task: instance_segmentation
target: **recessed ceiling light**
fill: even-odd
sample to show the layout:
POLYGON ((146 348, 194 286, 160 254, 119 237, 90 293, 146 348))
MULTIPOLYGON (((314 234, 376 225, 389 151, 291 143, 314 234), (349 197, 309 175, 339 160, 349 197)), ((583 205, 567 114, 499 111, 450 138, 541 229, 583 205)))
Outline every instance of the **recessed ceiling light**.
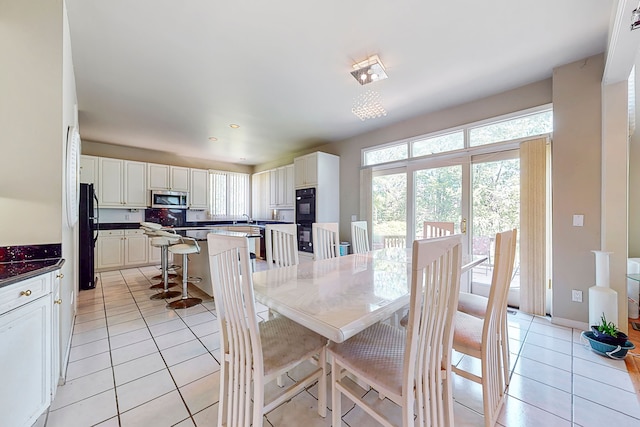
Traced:
POLYGON ((230 127, 236 129, 240 127, 240 125, 236 124, 230 124, 230 127))
POLYGON ((213 137, 209 137, 208 139, 213 142, 218 140, 217 138, 212 136, 213 137))

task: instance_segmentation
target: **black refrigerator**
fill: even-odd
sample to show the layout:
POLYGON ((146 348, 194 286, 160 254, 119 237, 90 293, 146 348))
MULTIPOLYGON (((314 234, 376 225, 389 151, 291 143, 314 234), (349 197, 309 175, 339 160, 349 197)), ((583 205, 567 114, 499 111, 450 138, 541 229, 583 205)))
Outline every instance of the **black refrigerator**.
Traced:
POLYGON ((80 184, 79 205, 79 243, 78 247, 79 253, 79 286, 81 290, 86 290, 95 288, 96 282, 94 267, 95 248, 97 239, 98 227, 98 200, 94 190, 94 184, 80 184))

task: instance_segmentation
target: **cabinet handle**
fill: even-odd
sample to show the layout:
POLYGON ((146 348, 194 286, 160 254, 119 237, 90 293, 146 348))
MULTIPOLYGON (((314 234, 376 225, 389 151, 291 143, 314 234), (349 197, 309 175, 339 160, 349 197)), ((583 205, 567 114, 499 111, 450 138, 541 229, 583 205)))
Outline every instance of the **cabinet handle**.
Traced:
POLYGON ((64 274, 62 273, 60 273, 56 275, 56 278, 60 279, 64 278, 64 274))
POLYGON ((62 302, 62 299, 56 299, 58 300, 54 300, 54 304, 59 304, 59 306, 62 302))
POLYGON ((22 291, 20 292, 20 296, 27 296, 27 297, 31 295, 32 291, 30 290, 25 290, 27 291, 22 291))

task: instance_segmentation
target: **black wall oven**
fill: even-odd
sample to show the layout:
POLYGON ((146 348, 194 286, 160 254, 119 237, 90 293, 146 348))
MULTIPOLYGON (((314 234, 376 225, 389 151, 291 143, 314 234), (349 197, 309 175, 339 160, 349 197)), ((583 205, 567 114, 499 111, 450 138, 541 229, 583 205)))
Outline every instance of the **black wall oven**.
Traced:
POLYGON ((298 250, 304 252, 313 253, 312 230, 312 225, 316 220, 316 197, 315 188, 309 188, 296 190, 296 222, 298 226, 298 250))

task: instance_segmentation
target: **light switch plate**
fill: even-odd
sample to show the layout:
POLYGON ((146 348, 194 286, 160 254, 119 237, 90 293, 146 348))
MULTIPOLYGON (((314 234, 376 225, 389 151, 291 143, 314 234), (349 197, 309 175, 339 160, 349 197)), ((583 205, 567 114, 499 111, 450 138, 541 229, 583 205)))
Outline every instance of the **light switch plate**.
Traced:
POLYGON ((351 214, 351 220, 352 222, 357 221, 357 215, 353 214, 352 216, 351 214))
POLYGON ((573 226, 582 227, 584 222, 584 215, 578 214, 574 215, 573 216, 573 226))
POLYGON ((575 302, 582 302, 583 300, 583 294, 581 290, 572 290, 572 301, 575 302))

